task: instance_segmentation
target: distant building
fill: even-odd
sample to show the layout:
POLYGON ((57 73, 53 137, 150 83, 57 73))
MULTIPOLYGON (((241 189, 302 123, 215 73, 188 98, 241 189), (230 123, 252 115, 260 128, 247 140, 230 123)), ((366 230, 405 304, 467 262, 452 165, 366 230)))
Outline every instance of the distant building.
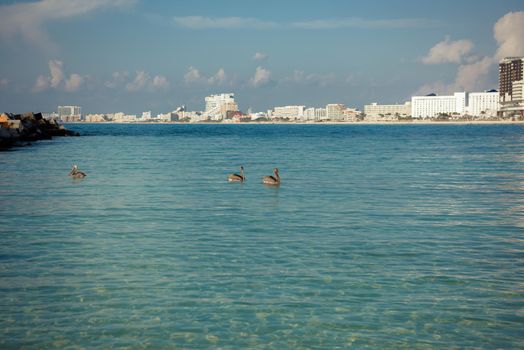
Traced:
POLYGON ((179 113, 178 114, 182 121, 188 121, 192 123, 201 122, 205 121, 208 119, 206 115, 200 112, 196 111, 183 111, 179 113))
POLYGON ((292 120, 300 119, 303 117, 304 113, 305 106, 301 105, 293 105, 289 106, 275 107, 272 113, 272 117, 275 118, 286 118, 292 120))
POLYGON ((469 93, 468 99, 467 114, 478 117, 495 117, 499 109, 499 94, 495 89, 490 91, 482 92, 475 92, 469 93))
POLYGON ((308 120, 315 120, 315 109, 316 108, 312 107, 304 110, 304 112, 303 119, 308 120))
POLYGON ((81 120, 81 107, 79 106, 58 106, 58 116, 61 121, 66 122, 77 122, 81 120))
POLYGON ((325 120, 327 117, 327 113, 325 108, 315 108, 315 121, 325 120))
POLYGON ((238 106, 234 99, 234 93, 224 93, 222 94, 212 95, 205 97, 205 110, 204 114, 211 120, 221 120, 226 118, 228 111, 238 111, 238 106))
POLYGON ((357 119, 357 117, 360 113, 360 111, 354 108, 347 108, 343 110, 343 120, 346 121, 356 121, 357 119))
POLYGON ((156 118, 159 122, 169 122, 173 121, 173 114, 175 113, 169 112, 167 113, 162 113, 157 115, 156 118))
POLYGON ((366 116, 371 118, 376 117, 383 116, 381 117, 390 116, 406 116, 411 115, 411 102, 408 101, 403 104, 386 104, 382 105, 377 103, 373 103, 364 106, 364 112, 366 116))
POLYGON ((144 120, 150 120, 152 115, 151 112, 152 111, 145 111, 147 112, 143 112, 142 115, 141 119, 144 120))
POLYGON ((523 95, 524 75, 524 57, 507 57, 500 61, 499 66, 499 82, 500 114, 503 116, 511 116, 515 115, 524 116, 524 99, 523 95))
POLYGON ((453 95, 445 96, 440 96, 433 94, 422 96, 413 96, 411 103, 411 114, 413 118, 434 118, 441 114, 459 114, 461 115, 465 113, 467 104, 467 96, 466 92, 457 92, 453 95))
POLYGON ((106 118, 107 120, 119 123, 125 123, 136 122, 138 119, 136 115, 126 115, 126 114, 122 112, 118 112, 116 113, 106 114, 106 118))
POLYGON ((343 104, 328 104, 326 107, 326 116, 328 120, 335 121, 339 121, 344 119, 344 111, 347 107, 343 104))
POLYGON ((85 115, 85 122, 90 123, 97 123, 106 121, 105 119, 105 115, 103 114, 87 114, 89 115, 85 115))

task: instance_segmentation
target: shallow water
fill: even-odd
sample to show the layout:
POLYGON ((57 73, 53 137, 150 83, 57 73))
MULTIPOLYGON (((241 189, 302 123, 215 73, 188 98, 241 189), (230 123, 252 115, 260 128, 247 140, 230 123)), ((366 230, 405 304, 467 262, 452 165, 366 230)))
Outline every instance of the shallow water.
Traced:
POLYGON ((524 330, 524 126, 514 125, 412 125, 394 126, 338 125, 71 125, 85 137, 53 139, 0 154, 0 348, 195 348, 253 349, 342 348, 507 348, 523 348, 524 330), (278 188, 264 186, 260 180, 278 166, 283 182, 278 188), (247 181, 243 184, 226 182, 227 173, 238 171, 241 164, 245 166, 247 181), (77 181, 66 176, 74 163, 89 176, 77 181))

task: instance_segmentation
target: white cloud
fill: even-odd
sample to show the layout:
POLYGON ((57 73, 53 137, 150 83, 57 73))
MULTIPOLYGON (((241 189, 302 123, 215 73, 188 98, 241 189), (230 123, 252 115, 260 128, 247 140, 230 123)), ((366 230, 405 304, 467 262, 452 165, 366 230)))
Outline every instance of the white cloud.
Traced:
POLYGON ((136 0, 115 0, 111 1, 101 0, 40 0, 42 1, 18 3, 0 6, 0 36, 5 39, 20 36, 24 39, 38 45, 45 47, 54 46, 48 36, 44 27, 46 23, 61 19, 65 19, 86 14, 102 8, 117 7, 126 6, 135 3, 136 0))
POLYGON ((193 16, 187 16, 185 17, 174 17, 174 23, 179 26, 190 29, 236 29, 240 28, 263 29, 268 29, 277 27, 278 26, 275 22, 260 20, 255 18, 241 17, 215 17, 193 16))
POLYGON ((264 53, 258 52, 257 52, 253 55, 252 59, 256 61, 263 61, 267 59, 268 57, 268 55, 264 53))
POLYGON ((249 81, 251 86, 256 87, 267 85, 272 82, 271 81, 271 73, 269 70, 259 66, 260 67, 257 67, 254 75, 249 81))
POLYGON ((524 56, 524 12, 509 12, 497 21, 494 27, 494 36, 499 46, 495 56, 498 60, 509 56, 524 56))
POLYGON ((168 80, 165 76, 157 75, 153 78, 152 85, 152 87, 155 89, 166 89, 170 86, 170 82, 168 80))
POLYGON ((58 60, 49 60, 48 63, 49 71, 50 75, 48 76, 41 75, 37 77, 36 81, 32 89, 34 93, 44 91, 50 88, 56 89, 63 88, 68 92, 72 92, 77 90, 82 85, 86 78, 76 73, 72 73, 66 80, 66 75, 64 72, 64 65, 62 61, 58 60))
POLYGON ((441 81, 425 84, 418 89, 414 94, 417 95, 424 95, 429 93, 448 94, 459 91, 482 91, 488 89, 490 83, 487 79, 489 71, 492 67, 495 61, 490 57, 485 57, 474 62, 465 64, 459 66, 457 72, 455 79, 452 83, 447 84, 441 81))
POLYGON ((112 79, 108 81, 105 82, 105 86, 109 88, 114 89, 124 85, 127 81, 130 74, 126 71, 118 71, 112 73, 112 79))
POLYGON ((9 80, 5 78, 1 78, 3 79, 0 79, 0 89, 4 89, 8 87, 9 83, 9 80))
POLYGON ((202 78, 198 69, 197 69, 192 66, 191 65, 188 69, 188 71, 184 76, 184 80, 186 84, 192 84, 197 83, 202 81, 202 78))
POLYGON ((49 78, 42 75, 41 75, 39 76, 38 76, 32 90, 35 92, 40 92, 48 89, 49 87, 49 78))
POLYGON ((56 88, 58 87, 64 78, 63 66, 63 62, 58 60, 50 60, 48 63, 51 77, 50 78, 50 83, 51 87, 56 88))
MULTIPOLYGON (((494 36, 499 46, 496 52, 493 56, 486 56, 481 58, 474 56, 464 57, 470 51, 462 49, 461 54, 447 56, 443 53, 440 55, 434 55, 434 61, 443 61, 454 62, 461 61, 465 62, 458 67, 455 79, 452 83, 447 84, 441 81, 423 85, 414 94, 423 94, 431 92, 442 93, 450 93, 456 91, 481 91, 492 87, 497 82, 489 80, 490 72, 501 58, 509 56, 517 56, 524 55, 524 12, 520 12, 509 12, 498 20, 493 27, 494 36)), ((443 42, 454 43, 458 42, 450 42, 448 38, 443 42)), ((428 54, 427 59, 433 56, 428 54)))
POLYGON ((131 82, 126 85, 126 89, 129 91, 133 91, 133 92, 141 90, 147 87, 148 83, 150 79, 150 75, 144 71, 137 71, 136 74, 135 79, 131 82))
POLYGON ((79 87, 83 84, 84 80, 84 77, 83 77, 78 74, 74 73, 70 75, 70 77, 65 82, 65 90, 69 92, 73 92, 79 89, 79 87))
MULTIPOLYGON (((131 92, 144 91, 153 91, 163 89, 167 89, 170 85, 169 80, 165 76, 159 75, 154 76, 156 77, 151 78, 150 74, 144 71, 137 71, 134 80, 126 84, 126 90, 131 92)), ((113 73, 113 83, 116 79, 120 80, 127 79, 127 75, 117 72, 113 73)))
POLYGON ((470 53, 474 46, 472 42, 468 40, 463 40, 451 41, 449 37, 446 37, 445 40, 438 43, 431 48, 428 53, 422 60, 423 63, 428 64, 436 64, 452 62, 453 63, 460 63, 466 55, 470 53))
POLYGON ((355 28, 387 29, 402 28, 420 28, 431 27, 441 25, 441 22, 435 20, 406 18, 402 19, 382 19, 378 20, 357 18, 322 19, 284 23, 280 23, 248 17, 216 17, 194 16, 187 16, 183 17, 173 17, 174 23, 179 26, 190 29, 237 29, 241 28, 248 29, 298 28, 301 29, 313 29, 317 30, 332 29, 355 28))
POLYGON ((196 68, 192 66, 190 66, 187 73, 184 76, 184 81, 186 85, 200 85, 215 86, 224 85, 228 83, 228 79, 224 69, 220 68, 217 73, 209 77, 202 73, 196 68))
POLYGON ((456 78, 454 84, 455 90, 476 91, 481 91, 487 89, 486 82, 486 77, 492 64, 495 63, 491 57, 484 57, 484 58, 476 62, 463 65, 459 66, 456 78))
POLYGON ((208 84, 211 85, 222 85, 226 82, 227 78, 225 71, 223 68, 220 68, 215 75, 209 78, 208 80, 208 84))

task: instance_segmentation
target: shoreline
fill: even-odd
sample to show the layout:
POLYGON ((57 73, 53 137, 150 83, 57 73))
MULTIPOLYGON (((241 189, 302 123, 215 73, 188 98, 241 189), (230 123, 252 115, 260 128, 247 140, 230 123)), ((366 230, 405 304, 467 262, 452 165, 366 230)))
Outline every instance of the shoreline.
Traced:
POLYGON ((472 121, 432 121, 422 120, 420 121, 373 121, 351 122, 299 122, 250 122, 232 123, 198 122, 194 123, 188 122, 68 122, 63 124, 80 125, 84 124, 97 125, 115 124, 144 125, 497 125, 517 125, 524 124, 524 120, 512 121, 482 121, 478 120, 472 121))

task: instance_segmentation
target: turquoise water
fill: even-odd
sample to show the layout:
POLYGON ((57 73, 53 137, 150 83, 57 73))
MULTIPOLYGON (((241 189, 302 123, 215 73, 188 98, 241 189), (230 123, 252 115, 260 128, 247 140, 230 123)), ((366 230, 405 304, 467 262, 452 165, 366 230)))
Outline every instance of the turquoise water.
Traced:
POLYGON ((58 138, 0 154, 0 348, 150 348, 295 349, 372 348, 377 349, 524 348, 524 125, 459 126, 265 125, 73 125, 85 136, 78 138, 58 138), (260 180, 278 166, 283 184, 278 188, 264 186, 260 180), (226 175, 245 166, 247 183, 227 183, 226 175), (74 163, 89 175, 81 181, 66 176, 74 163))

